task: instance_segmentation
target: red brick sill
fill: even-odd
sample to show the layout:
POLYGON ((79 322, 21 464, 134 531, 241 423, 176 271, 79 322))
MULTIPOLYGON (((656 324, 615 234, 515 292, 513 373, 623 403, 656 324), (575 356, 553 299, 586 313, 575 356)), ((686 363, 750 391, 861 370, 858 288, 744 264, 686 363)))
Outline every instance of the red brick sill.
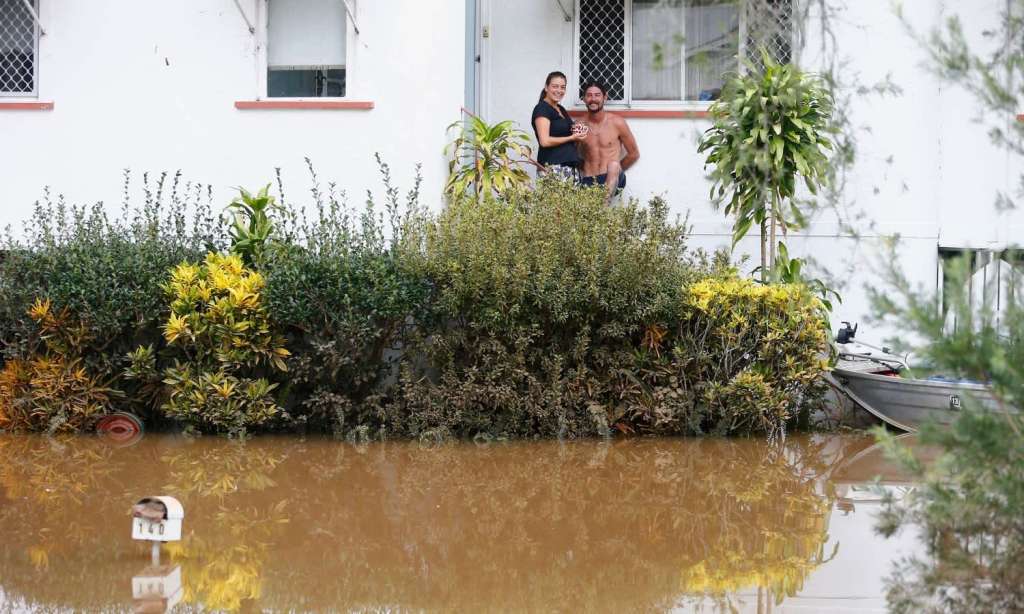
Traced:
MULTIPOLYGON (((702 119, 710 117, 709 112, 702 110, 613 110, 609 109, 609 112, 624 118, 676 119, 702 119)), ((569 111, 570 115, 577 118, 586 116, 586 110, 575 109, 569 111)))
POLYGON ((13 110, 52 110, 54 107, 54 103, 52 102, 0 102, 0 111, 13 110))
POLYGON ((255 109, 279 109, 302 110, 367 110, 375 108, 374 102, 370 101, 310 101, 266 100, 257 100, 253 101, 236 101, 234 105, 236 109, 244 110, 255 109))

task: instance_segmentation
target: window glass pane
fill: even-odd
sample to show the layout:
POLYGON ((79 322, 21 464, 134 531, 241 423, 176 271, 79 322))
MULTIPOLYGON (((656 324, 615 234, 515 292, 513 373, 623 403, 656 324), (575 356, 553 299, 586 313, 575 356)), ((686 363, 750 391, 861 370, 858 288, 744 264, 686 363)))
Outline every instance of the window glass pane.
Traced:
POLYGON ((615 101, 625 101, 625 2, 621 0, 580 0, 579 29, 579 72, 580 86, 590 80, 596 80, 605 84, 608 89, 609 99, 615 101))
POLYGON ((34 20, 23 0, 0 0, 0 94, 31 94, 35 92, 35 66, 36 28, 34 20))
POLYGON ((719 96, 726 72, 736 72, 739 37, 739 8, 736 0, 633 0, 632 54, 632 99, 637 100, 713 100, 719 96))
POLYGON ((345 93, 345 69, 282 69, 268 68, 268 97, 343 97, 345 93))
POLYGON ((339 97, 345 95, 346 57, 346 16, 343 0, 270 0, 268 14, 268 97, 339 97))
POLYGON ((634 0, 632 10, 632 98, 639 100, 679 100, 682 90, 683 66, 682 62, 683 44, 685 33, 683 0, 634 0))

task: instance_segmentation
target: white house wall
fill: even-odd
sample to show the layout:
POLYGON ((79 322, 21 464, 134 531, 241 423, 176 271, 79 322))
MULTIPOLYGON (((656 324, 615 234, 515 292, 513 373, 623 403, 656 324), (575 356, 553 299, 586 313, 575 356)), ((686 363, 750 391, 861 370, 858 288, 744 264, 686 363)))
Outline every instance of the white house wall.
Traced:
MULTIPOLYGON (((1017 119, 1011 116, 994 117, 990 114, 983 117, 977 102, 961 88, 942 85, 937 100, 941 122, 938 130, 940 159, 938 200, 941 224, 940 243, 943 247, 957 247, 998 248, 1024 240, 1024 211, 997 213, 994 206, 997 193, 1001 191, 1014 196, 1019 187, 1018 182, 1024 168, 1020 157, 993 147, 988 133, 994 126, 1006 132, 1017 119)), ((970 12, 959 7, 961 3, 946 3, 941 19, 956 12, 975 46, 982 49, 1002 45, 1002 41, 987 39, 981 33, 997 25, 994 16, 1008 6, 1005 0, 972 0, 970 12)))
MULTIPOLYGON (((373 152, 381 152, 401 187, 409 186, 415 164, 423 163, 425 194, 438 202, 444 177, 444 127, 458 118, 464 96, 465 0, 354 0, 360 35, 349 34, 348 99, 374 102, 373 110, 237 110, 233 103, 262 97, 256 37, 250 33, 233 0, 39 0, 45 33, 40 42, 39 101, 54 102, 52 111, 0 111, 0 170, 0 226, 23 220, 46 184, 75 202, 120 202, 121 169, 130 167, 134 172, 182 169, 186 178, 213 184, 221 201, 230 200, 232 186, 259 186, 272 180, 274 167, 282 166, 287 186, 295 196, 308 188, 302 157, 310 155, 324 180, 335 180, 359 203, 369 187, 380 187, 373 152)), ((250 20, 260 23, 264 0, 240 0, 250 20)))

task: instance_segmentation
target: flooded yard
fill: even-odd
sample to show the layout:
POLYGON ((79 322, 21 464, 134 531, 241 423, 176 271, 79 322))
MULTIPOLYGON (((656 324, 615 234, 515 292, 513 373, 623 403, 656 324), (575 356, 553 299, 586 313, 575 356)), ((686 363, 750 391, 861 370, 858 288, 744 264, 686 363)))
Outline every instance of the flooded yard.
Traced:
POLYGON ((865 436, 797 436, 772 446, 761 440, 634 439, 618 441, 534 442, 424 446, 413 443, 346 444, 328 439, 263 437, 244 442, 153 434, 125 448, 91 437, 59 439, 0 435, 0 611, 267 611, 706 611, 777 612, 884 611, 883 583, 891 561, 917 547, 913 534, 885 540, 872 532, 878 497, 867 487, 875 475, 897 493, 912 487, 865 436), (140 497, 165 494, 179 498, 185 509, 183 540, 164 544, 160 567, 151 567, 149 545, 131 540, 130 508, 140 497))

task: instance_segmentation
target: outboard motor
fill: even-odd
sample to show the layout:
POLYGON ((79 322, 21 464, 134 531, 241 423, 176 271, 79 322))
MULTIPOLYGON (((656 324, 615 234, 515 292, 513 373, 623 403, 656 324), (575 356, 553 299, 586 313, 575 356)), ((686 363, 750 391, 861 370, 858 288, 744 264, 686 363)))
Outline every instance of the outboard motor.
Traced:
POLYGON ((850 322, 842 321, 843 326, 842 326, 837 333, 836 338, 836 343, 841 344, 845 344, 851 342, 854 338, 858 328, 857 323, 851 327, 850 322))

